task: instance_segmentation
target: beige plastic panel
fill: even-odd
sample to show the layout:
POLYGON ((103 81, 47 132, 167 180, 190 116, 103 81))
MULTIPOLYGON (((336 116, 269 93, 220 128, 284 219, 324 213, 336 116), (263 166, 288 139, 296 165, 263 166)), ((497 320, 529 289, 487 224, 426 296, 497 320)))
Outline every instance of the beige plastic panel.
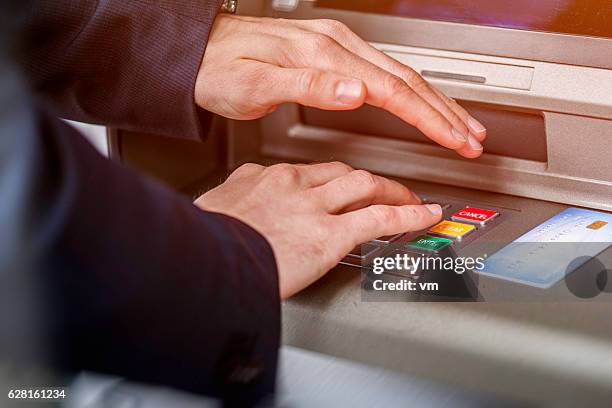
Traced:
POLYGON ((418 53, 422 50, 415 50, 411 52, 394 52, 391 47, 379 44, 379 48, 391 57, 409 66, 429 79, 436 79, 436 73, 438 78, 445 76, 449 81, 466 81, 488 86, 530 90, 534 71, 534 66, 521 66, 496 62, 496 63, 453 57, 436 56, 418 53))
POLYGON ((558 112, 612 119, 612 70, 490 56, 378 43, 371 43, 377 48, 382 50, 392 57, 409 64, 415 61, 417 70, 442 70, 450 73, 485 76, 496 82, 505 81, 517 88, 527 80, 529 72, 534 74, 528 92, 522 89, 511 89, 466 82, 432 78, 427 78, 454 98, 546 111, 558 112), (432 57, 436 57, 435 62, 428 65, 426 60, 416 59, 414 55, 432 57), (458 60, 470 62, 468 69, 457 63, 458 60), (510 74, 511 78, 503 79, 510 74))

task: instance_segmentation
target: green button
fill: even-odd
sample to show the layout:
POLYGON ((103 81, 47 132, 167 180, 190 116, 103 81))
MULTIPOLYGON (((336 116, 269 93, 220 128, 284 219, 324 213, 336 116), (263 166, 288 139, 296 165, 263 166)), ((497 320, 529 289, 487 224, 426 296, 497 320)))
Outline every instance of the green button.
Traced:
POLYGON ((423 249, 429 251, 437 252, 449 245, 453 243, 453 241, 449 239, 438 237, 431 236, 427 235, 422 235, 417 237, 408 243, 409 246, 416 248, 423 249))

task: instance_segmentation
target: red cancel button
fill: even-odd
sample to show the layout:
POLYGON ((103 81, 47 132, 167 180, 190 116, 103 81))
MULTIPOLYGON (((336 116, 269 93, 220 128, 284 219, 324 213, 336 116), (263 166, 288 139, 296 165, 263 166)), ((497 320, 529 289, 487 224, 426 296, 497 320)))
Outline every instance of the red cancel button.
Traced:
POLYGON ((499 213, 495 211, 489 210, 473 207, 466 207, 452 214, 452 220, 476 223, 483 225, 492 219, 499 215, 499 213))

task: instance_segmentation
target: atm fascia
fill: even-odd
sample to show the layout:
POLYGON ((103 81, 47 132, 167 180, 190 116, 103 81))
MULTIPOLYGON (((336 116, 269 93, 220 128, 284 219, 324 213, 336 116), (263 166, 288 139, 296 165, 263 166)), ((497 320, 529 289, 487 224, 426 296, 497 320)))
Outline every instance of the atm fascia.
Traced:
MULTIPOLYGON (((489 130, 483 157, 469 161, 428 141, 422 134, 385 112, 367 106, 355 112, 325 112, 290 104, 255 122, 228 122, 228 164, 231 169, 249 160, 265 163, 288 161, 303 162, 337 160, 392 177, 422 193, 512 210, 512 222, 504 221, 481 239, 502 246, 571 205, 612 212, 612 48, 612 39, 423 20, 318 7, 315 1, 259 1, 240 2, 239 14, 304 19, 338 19, 376 47, 421 72, 427 79, 468 108, 489 130)), ((484 298, 505 297, 505 302, 449 303, 394 302, 373 304, 362 300, 359 269, 340 265, 315 284, 283 303, 283 344, 462 385, 481 391, 541 404, 576 405, 583 401, 609 401, 612 388, 601 385, 600 364, 607 357, 591 346, 593 340, 612 343, 612 328, 602 323, 609 317, 609 302, 574 302, 553 305, 545 300, 520 303, 511 300, 530 294, 537 300, 541 290, 482 277, 477 287, 484 298), (593 360, 580 371, 580 383, 566 379, 576 378, 575 364, 559 364, 559 355, 573 355, 582 346, 592 354, 593 360), (544 333, 557 332, 556 352, 547 354, 544 333), (502 373, 512 380, 512 388, 490 373, 502 373), (526 358, 535 369, 527 370, 521 363, 526 358), (581 346, 566 339, 584 339, 581 346), (516 344, 522 344, 520 358, 516 354, 516 344), (451 334, 462 341, 444 340, 451 334)), ((470 244, 460 254, 468 256, 475 245, 470 244)))
MULTIPOLYGON (((430 142, 417 131, 388 114, 367 106, 356 112, 324 112, 289 104, 258 121, 220 121, 213 127, 205 145, 193 150, 193 144, 172 142, 176 151, 169 156, 166 139, 153 143, 149 137, 115 129, 110 131, 111 156, 133 165, 191 196, 202 190, 206 179, 218 184, 221 176, 249 160, 262 163, 338 160, 400 180, 420 193, 441 195, 513 210, 521 215, 501 224, 482 238, 503 245, 571 205, 612 211, 612 39, 432 21, 317 7, 314 1, 251 0, 239 2, 238 14, 302 19, 327 18, 342 21, 359 35, 393 57, 412 66, 443 91, 466 106, 490 130, 483 157, 469 161, 430 142), (185 150, 198 157, 186 160, 185 150)), ((601 322, 609 318, 609 303, 567 303, 556 306, 527 303, 390 303, 374 305, 360 300, 360 270, 340 265, 314 285, 283 303, 283 343, 323 353, 458 384, 502 396, 517 397, 545 405, 577 405, 582 401, 608 403, 612 390, 609 385, 612 371, 604 371, 600 363, 610 360, 605 348, 591 347, 594 342, 612 342, 612 327, 601 322), (589 350, 591 358, 578 365, 558 360, 560 355, 574 355, 577 349, 589 350), (548 332, 556 332, 554 353, 547 350, 548 332), (490 373, 503 373, 512 380, 512 388, 490 373), (440 341, 450 334, 460 342, 440 341), (520 359, 514 353, 520 343, 520 359), (530 369, 520 362, 528 360, 530 369)), ((495 285, 485 278, 486 289, 510 297, 526 288, 495 285)))

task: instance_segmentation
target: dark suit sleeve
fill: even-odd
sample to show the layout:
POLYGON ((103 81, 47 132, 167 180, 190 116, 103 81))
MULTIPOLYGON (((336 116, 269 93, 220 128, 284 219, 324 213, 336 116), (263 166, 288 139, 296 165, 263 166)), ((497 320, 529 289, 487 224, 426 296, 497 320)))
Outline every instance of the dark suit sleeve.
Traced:
POLYGON ((1 198, 0 317, 3 335, 1 357, 19 360, 17 350, 36 340, 39 344, 35 354, 47 356, 52 367, 71 372, 85 370, 118 375, 136 381, 172 386, 190 391, 237 400, 240 404, 254 401, 273 390, 280 328, 280 310, 276 265, 271 247, 260 234, 238 220, 197 209, 190 201, 100 156, 79 134, 44 109, 34 108, 13 74, 6 74, 7 62, 0 60, 3 93, 0 97, 0 194, 1 198), (25 326, 28 316, 38 331, 25 326))
POLYGON ((102 158, 78 135, 73 134, 62 124, 46 122, 44 133, 67 133, 50 146, 48 141, 45 150, 54 152, 66 177, 60 189, 69 194, 60 198, 69 204, 50 217, 61 220, 61 227, 54 231, 53 274, 51 285, 57 284, 58 301, 68 318, 58 331, 60 355, 68 357, 61 364, 68 369, 89 369, 226 397, 243 393, 272 392, 279 343, 280 311, 276 264, 271 248, 262 236, 238 220, 218 214, 202 212, 185 199, 102 158))
POLYGON ((206 46, 209 32, 222 0, 137 0, 133 1, 117 0, 31 0, 29 10, 19 23, 17 36, 22 41, 17 48, 17 57, 34 92, 51 102, 61 116, 80 121, 162 135, 196 139, 204 137, 211 115, 197 108, 194 101, 194 89, 196 77, 206 46))

